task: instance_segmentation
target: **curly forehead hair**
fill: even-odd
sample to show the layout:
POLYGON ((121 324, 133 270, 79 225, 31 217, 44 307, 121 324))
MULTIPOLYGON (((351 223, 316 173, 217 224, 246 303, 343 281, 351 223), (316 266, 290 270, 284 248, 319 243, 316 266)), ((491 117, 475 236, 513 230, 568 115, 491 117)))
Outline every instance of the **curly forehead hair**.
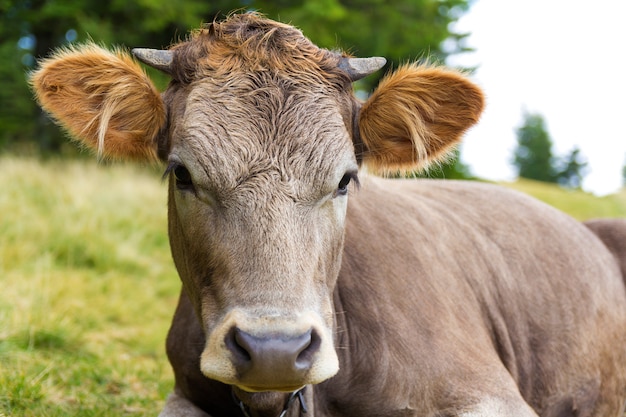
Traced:
POLYGON ((235 14, 220 22, 213 22, 191 33, 188 40, 171 47, 174 53, 173 78, 186 84, 208 76, 222 76, 237 72, 262 72, 285 73, 292 77, 306 74, 308 78, 315 73, 321 81, 344 87, 351 83, 345 73, 337 68, 338 61, 344 54, 319 48, 303 35, 301 31, 291 26, 267 19, 257 13, 235 14))

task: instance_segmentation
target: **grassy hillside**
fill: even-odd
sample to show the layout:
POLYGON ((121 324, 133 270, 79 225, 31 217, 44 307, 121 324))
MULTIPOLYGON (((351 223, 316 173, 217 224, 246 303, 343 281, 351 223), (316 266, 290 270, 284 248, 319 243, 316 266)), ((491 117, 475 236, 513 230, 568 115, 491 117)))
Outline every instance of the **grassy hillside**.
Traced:
MULTIPOLYGON (((166 190, 158 170, 121 165, 105 166, 89 161, 51 161, 42 164, 33 160, 0 157, 0 416, 94 416, 117 415, 134 416, 157 415, 174 381, 164 353, 164 342, 180 285, 171 261, 166 234, 166 190)), ((566 191, 541 184, 526 182, 509 185, 539 197, 582 218, 602 216, 626 216, 626 194, 598 199, 588 194, 566 191)))
POLYGON ((619 193, 602 197, 597 197, 592 194, 577 190, 570 190, 562 188, 552 184, 528 180, 519 180, 512 183, 502 183, 501 185, 520 191, 533 196, 567 213, 580 220, 585 220, 600 217, 626 217, 626 189, 622 189, 619 193))

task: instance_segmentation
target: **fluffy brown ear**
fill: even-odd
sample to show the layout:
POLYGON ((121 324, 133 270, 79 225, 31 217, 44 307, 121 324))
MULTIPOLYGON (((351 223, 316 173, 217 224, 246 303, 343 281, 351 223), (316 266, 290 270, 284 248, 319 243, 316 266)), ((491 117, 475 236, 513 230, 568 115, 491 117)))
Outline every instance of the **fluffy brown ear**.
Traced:
POLYGON ((424 168, 431 162, 441 161, 461 138, 464 132, 478 121, 484 105, 484 98, 481 90, 458 72, 436 67, 413 64, 402 67, 382 80, 376 90, 360 110, 359 123, 361 138, 366 148, 363 157, 364 163, 375 172, 409 171, 424 168))
POLYGON ((139 65, 128 55, 119 51, 109 51, 92 44, 58 50, 52 57, 41 62, 40 69, 31 74, 31 84, 41 106, 61 125, 73 136, 88 147, 96 150, 100 156, 129 159, 156 159, 156 137, 165 120, 164 104, 157 90, 139 65))

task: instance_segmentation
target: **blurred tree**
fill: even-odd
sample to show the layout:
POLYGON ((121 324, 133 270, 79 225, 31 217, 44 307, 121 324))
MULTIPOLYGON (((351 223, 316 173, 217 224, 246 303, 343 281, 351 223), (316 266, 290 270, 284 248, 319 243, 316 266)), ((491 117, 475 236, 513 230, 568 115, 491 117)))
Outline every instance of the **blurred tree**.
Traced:
POLYGON ((578 147, 574 147, 567 156, 562 159, 561 162, 562 167, 557 174, 557 182, 561 185, 568 188, 574 188, 579 189, 582 185, 582 181, 587 170, 588 163, 580 154, 580 150, 578 147))
POLYGON ((70 0, 64 1, 42 0, 0 0, 0 74, 4 83, 0 97, 0 147, 37 140, 39 148, 45 151, 58 151, 64 142, 62 133, 43 116, 33 101, 26 80, 26 72, 34 68, 36 58, 46 56, 53 48, 76 41, 85 41, 92 38, 103 44, 143 45, 148 43, 163 46, 169 45, 173 35, 187 32, 188 28, 197 25, 204 7, 202 0, 189 0, 183 3, 158 0, 135 2, 120 0, 105 2, 97 0, 70 0))
MULTIPOLYGON (((105 2, 98 0, 0 0, 0 74, 3 84, 0 94, 0 146, 37 140, 41 147, 56 151, 63 142, 62 135, 38 110, 27 87, 25 73, 34 68, 36 58, 45 56, 56 47, 73 42, 82 42, 92 39, 104 45, 119 45, 164 48, 172 42, 185 37, 188 31, 204 22, 209 22, 233 10, 258 10, 268 16, 297 26, 314 42, 325 48, 344 48, 359 56, 386 56, 391 67, 418 58, 442 61, 447 55, 465 50, 464 41, 467 34, 452 33, 448 25, 466 12, 472 0, 213 0, 187 0, 183 2, 173 2, 169 0, 146 0, 138 1, 116 0, 105 2)), ((358 88, 368 91, 378 82, 375 76, 359 81, 358 88)), ((161 88, 168 82, 161 74, 148 70, 161 88)))
MULTIPOLYGON (((438 61, 443 61, 447 55, 467 50, 463 40, 469 35, 450 32, 449 24, 459 18, 468 10, 471 0, 273 0, 254 0, 249 2, 250 6, 284 22, 289 22, 300 28, 313 41, 321 47, 331 49, 339 47, 357 56, 385 56, 389 62, 388 66, 396 67, 402 63, 419 59, 438 61)), ((377 76, 372 76, 362 81, 360 85, 364 90, 370 90, 377 84, 377 76)), ((380 77, 385 73, 381 71, 375 75, 380 77)))
POLYGON ((552 148, 552 139, 547 131, 544 118, 540 114, 523 113, 524 122, 516 131, 518 143, 514 154, 513 163, 518 170, 519 177, 552 183, 556 183, 568 188, 580 188, 586 171, 587 163, 578 147, 574 147, 569 154, 563 157, 553 155, 552 148))
POLYGON ((444 162, 430 166, 425 172, 416 172, 410 177, 423 178, 454 179, 475 179, 471 171, 469 166, 464 163, 461 159, 461 148, 456 148, 444 162))
POLYGON ((538 114, 523 113, 524 120, 522 126, 516 129, 516 134, 518 143, 514 153, 513 163, 517 169, 519 177, 553 183, 557 182, 557 174, 554 167, 555 159, 552 153, 552 141, 546 129, 544 118, 538 114))

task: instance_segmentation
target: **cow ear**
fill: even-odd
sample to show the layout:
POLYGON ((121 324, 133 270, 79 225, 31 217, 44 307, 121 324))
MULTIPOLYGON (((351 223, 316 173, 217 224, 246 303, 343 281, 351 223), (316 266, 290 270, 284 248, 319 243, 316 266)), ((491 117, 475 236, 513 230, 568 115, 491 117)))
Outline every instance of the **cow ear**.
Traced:
POLYGON ((460 140, 464 132, 478 121, 483 108, 484 102, 482 91, 460 73, 442 68, 414 64, 404 66, 384 78, 370 98, 362 106, 359 117, 360 138, 365 146, 363 161, 372 170, 380 173, 417 170, 425 168, 430 163, 443 160, 460 140))
POLYGON ((143 70, 129 55, 118 50, 110 52, 91 43, 81 46, 62 49, 49 58, 42 61, 39 69, 31 74, 30 79, 32 87, 41 106, 76 139, 88 147, 97 151, 100 156, 126 159, 155 160, 157 152, 156 138, 166 119, 164 105, 159 93, 143 70))

